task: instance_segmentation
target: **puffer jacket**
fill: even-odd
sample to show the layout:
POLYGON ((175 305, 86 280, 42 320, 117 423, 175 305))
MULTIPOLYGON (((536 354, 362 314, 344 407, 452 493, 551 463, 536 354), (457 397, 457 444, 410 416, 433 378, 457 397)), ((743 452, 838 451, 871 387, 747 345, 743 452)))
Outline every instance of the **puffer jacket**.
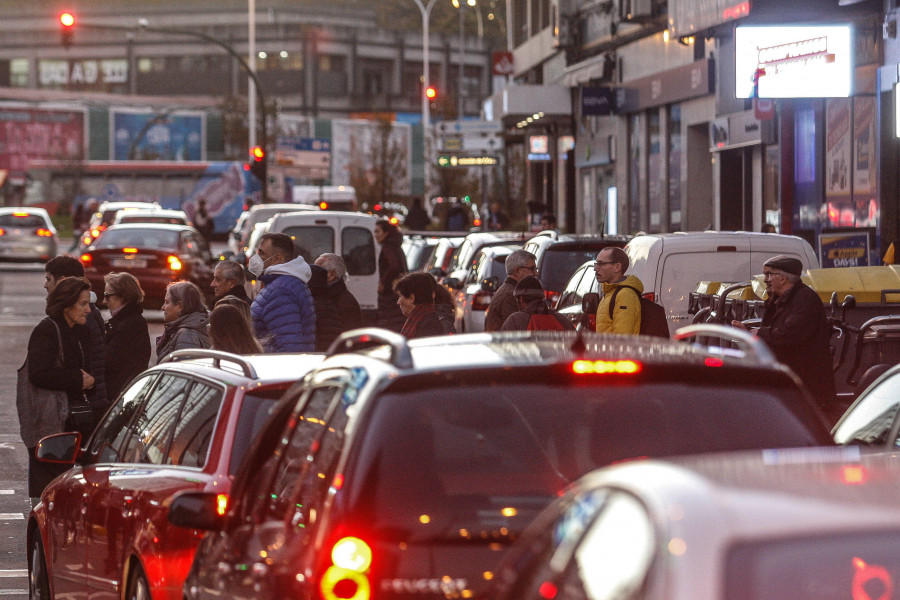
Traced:
POLYGON ((311 352, 315 350, 316 334, 316 315, 314 302, 307 283, 311 276, 310 268, 301 255, 291 261, 267 268, 260 279, 264 286, 252 304, 251 309, 252 322, 255 334, 262 344, 266 352, 311 352))
POLYGON ((167 355, 177 350, 192 348, 212 348, 206 326, 208 314, 205 310, 184 315, 165 325, 164 333, 157 338, 157 365, 167 355))
POLYGON ((610 319, 609 305, 617 287, 628 286, 635 288, 639 293, 643 293, 643 283, 633 275, 628 275, 623 281, 615 283, 602 283, 603 296, 596 314, 596 329, 598 333, 611 333, 636 335, 640 334, 641 317, 640 300, 638 295, 628 290, 624 290, 616 295, 616 305, 613 309, 613 315, 610 319))

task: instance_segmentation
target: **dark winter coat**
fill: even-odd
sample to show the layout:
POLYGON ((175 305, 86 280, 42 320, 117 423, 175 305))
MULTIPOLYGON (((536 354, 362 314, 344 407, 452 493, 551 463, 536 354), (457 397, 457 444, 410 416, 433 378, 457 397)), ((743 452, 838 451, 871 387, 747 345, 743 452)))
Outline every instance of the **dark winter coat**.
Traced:
POLYGON ((94 377, 95 381, 94 386, 86 392, 87 399, 93 408, 98 411, 104 411, 108 405, 106 383, 106 359, 105 324, 99 309, 92 302, 91 307, 91 314, 87 316, 86 326, 76 326, 76 331, 86 332, 84 347, 87 354, 87 362, 89 368, 84 369, 94 377))
POLYGON ((822 408, 826 410, 832 409, 835 401, 835 387, 829 343, 831 331, 827 321, 823 304, 817 293, 801 281, 780 297, 773 296, 766 301, 764 317, 757 334, 772 350, 778 360, 792 369, 803 382, 822 408))
POLYGON ((515 312, 504 323, 502 327, 502 331, 523 331, 528 330, 528 325, 533 315, 538 313, 551 315, 558 321, 564 330, 569 330, 574 331, 575 329, 571 322, 566 318, 561 315, 555 310, 548 307, 546 301, 542 299, 538 299, 529 303, 524 310, 515 312))
POLYGON ((262 344, 266 352, 310 352, 315 350, 316 334, 316 315, 314 302, 307 283, 311 274, 310 268, 301 255, 289 262, 267 268, 260 279, 264 286, 251 306, 252 322, 255 334, 262 344))
POLYGON ((116 314, 107 321, 105 330, 106 348, 107 396, 109 403, 114 402, 126 384, 137 375, 147 369, 151 355, 150 339, 147 322, 142 315, 143 309, 139 304, 127 304, 116 314))
POLYGON ((360 305, 355 297, 349 290, 343 280, 338 279, 328 286, 329 291, 338 307, 341 321, 341 332, 352 330, 362 327, 362 317, 360 305))
POLYGON ((82 346, 83 342, 77 331, 78 326, 70 327, 63 317, 55 321, 58 327, 63 345, 63 369, 55 368, 59 352, 59 340, 56 329, 48 319, 42 320, 34 329, 29 340, 27 354, 29 380, 35 387, 52 390, 61 390, 66 392, 70 408, 87 405, 87 401, 82 390, 82 369, 90 373, 88 360, 82 346))
POLYGON ((485 316, 485 331, 499 331, 505 322, 511 315, 519 310, 517 302, 513 294, 518 281, 508 276, 504 282, 493 295, 485 316))
POLYGON ((343 332, 340 310, 336 303, 335 298, 327 287, 310 287, 315 307, 316 317, 315 350, 322 352, 326 351, 334 340, 343 332))
POLYGON ((177 350, 193 348, 211 348, 211 344, 207 330, 208 313, 205 310, 184 315, 165 325, 164 333, 157 340, 157 363, 161 362, 164 357, 177 350))
POLYGON ((378 322, 379 326, 397 331, 401 328, 405 320, 397 304, 397 295, 393 290, 393 282, 407 272, 406 258, 402 250, 402 234, 398 231, 385 238, 378 259, 379 281, 378 304, 378 322))
POLYGON ((443 328, 443 333, 450 335, 458 333, 455 327, 456 312, 455 307, 448 304, 439 304, 435 303, 435 312, 443 328))
POLYGON ((416 231, 421 230, 425 230, 430 223, 430 219, 425 209, 420 206, 414 205, 409 208, 409 209, 403 224, 409 229, 416 231))
POLYGON ((445 335, 444 328, 436 312, 434 304, 422 304, 416 306, 407 316, 406 320, 400 333, 410 339, 425 337, 445 335))
POLYGON ((238 284, 226 291, 222 296, 218 296, 214 298, 214 303, 219 301, 222 298, 226 296, 233 296, 247 303, 248 307, 252 305, 252 301, 246 291, 242 284, 238 284))

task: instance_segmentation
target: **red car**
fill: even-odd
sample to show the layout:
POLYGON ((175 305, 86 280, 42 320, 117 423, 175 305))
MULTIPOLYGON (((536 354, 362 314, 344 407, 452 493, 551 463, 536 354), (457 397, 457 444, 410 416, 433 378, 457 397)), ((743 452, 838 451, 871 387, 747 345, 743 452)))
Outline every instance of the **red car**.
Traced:
POLYGON ((212 258, 207 244, 198 231, 192 227, 184 225, 138 223, 114 225, 104 231, 80 256, 87 278, 95 291, 104 290, 104 275, 113 272, 127 271, 139 280, 145 295, 144 308, 159 309, 164 301, 167 284, 173 281, 186 280, 197 284, 207 296, 211 295, 210 285, 216 260, 212 258))
POLYGON ((171 525, 167 520, 168 502, 178 492, 191 491, 227 495, 238 467, 255 436, 284 392, 322 359, 321 355, 284 354, 243 357, 211 350, 183 350, 135 378, 109 410, 82 451, 79 433, 64 433, 42 439, 36 451, 39 459, 73 466, 50 483, 29 516, 27 531, 30 598, 124 598, 152 600, 181 600, 183 584, 203 532, 171 525))

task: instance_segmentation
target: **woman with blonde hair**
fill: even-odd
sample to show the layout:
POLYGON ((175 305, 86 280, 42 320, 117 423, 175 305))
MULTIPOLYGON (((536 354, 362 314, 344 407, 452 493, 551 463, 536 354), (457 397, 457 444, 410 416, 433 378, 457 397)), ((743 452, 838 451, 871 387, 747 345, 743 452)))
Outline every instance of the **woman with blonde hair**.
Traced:
POLYGON ((212 342, 212 349, 239 354, 262 354, 263 350, 259 342, 254 335, 248 319, 243 316, 239 308, 231 304, 219 301, 210 314, 209 321, 209 336, 212 342))
POLYGON ((144 294, 139 282, 132 274, 112 272, 104 276, 105 285, 103 299, 112 316, 105 324, 107 387, 106 385, 108 403, 114 402, 125 385, 148 367, 151 354, 151 349, 148 325, 142 314, 144 294))

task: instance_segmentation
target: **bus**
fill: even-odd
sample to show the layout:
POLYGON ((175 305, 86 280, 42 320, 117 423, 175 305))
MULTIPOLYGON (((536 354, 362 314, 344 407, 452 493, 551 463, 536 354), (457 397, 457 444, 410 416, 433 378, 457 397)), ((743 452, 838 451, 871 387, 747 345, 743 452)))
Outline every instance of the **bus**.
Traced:
POLYGON ((240 162, 180 161, 90 161, 74 162, 35 160, 30 163, 26 181, 24 205, 44 207, 52 214, 62 211, 75 211, 79 205, 99 204, 108 201, 156 202, 164 208, 182 210, 192 219, 199 200, 203 198, 214 223, 213 234, 225 235, 232 229, 242 211, 251 203, 258 203, 261 194, 259 183, 240 162))

